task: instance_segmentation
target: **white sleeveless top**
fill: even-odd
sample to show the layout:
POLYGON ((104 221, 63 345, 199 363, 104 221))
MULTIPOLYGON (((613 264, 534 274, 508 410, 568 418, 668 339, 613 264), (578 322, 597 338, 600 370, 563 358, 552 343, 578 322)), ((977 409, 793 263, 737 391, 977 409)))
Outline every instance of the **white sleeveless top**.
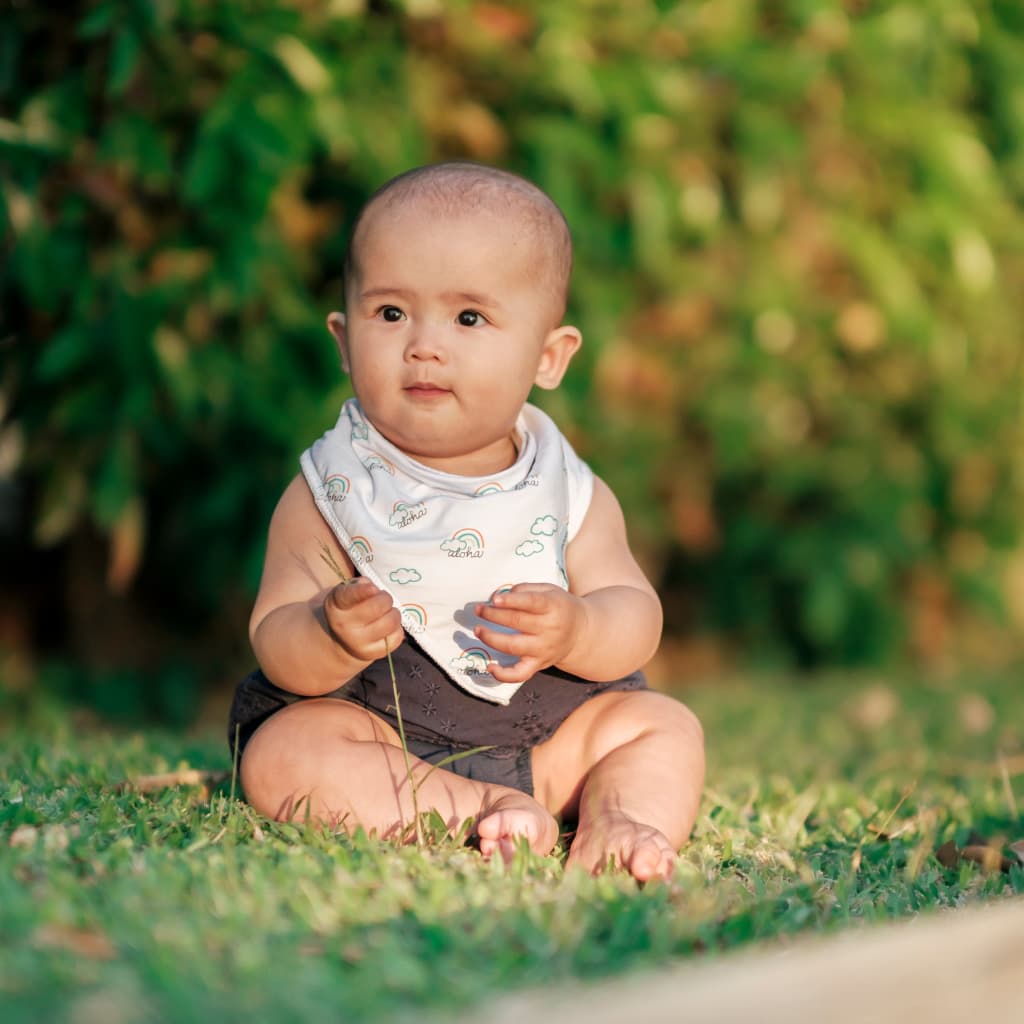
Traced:
POLYGON ((493 649, 474 636, 473 627, 482 622, 472 610, 495 592, 522 582, 549 583, 568 589, 565 567, 565 549, 583 522, 593 493, 593 475, 548 416, 527 403, 516 424, 519 453, 514 465, 490 477, 471 477, 449 474, 420 464, 391 444, 367 421, 356 398, 348 400, 342 408, 338 423, 301 456, 301 467, 321 513, 358 570, 391 596, 401 612, 403 627, 450 678, 471 694, 505 706, 521 684, 497 682, 488 672, 488 663, 513 664, 517 658, 493 649))

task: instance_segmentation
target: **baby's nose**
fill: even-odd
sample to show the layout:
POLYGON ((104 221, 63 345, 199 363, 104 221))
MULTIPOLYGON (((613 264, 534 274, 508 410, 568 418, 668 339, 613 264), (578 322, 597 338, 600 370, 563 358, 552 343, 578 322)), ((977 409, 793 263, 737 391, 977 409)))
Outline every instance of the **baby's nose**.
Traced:
POLYGON ((447 324, 422 321, 415 325, 415 329, 411 332, 406 351, 407 357, 417 359, 443 359, 445 350, 444 334, 447 324))

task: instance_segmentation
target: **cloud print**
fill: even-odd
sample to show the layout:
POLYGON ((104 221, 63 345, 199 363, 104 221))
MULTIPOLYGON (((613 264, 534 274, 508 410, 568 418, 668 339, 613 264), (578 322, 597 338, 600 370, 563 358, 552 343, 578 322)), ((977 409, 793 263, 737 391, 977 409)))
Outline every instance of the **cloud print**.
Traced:
POLYGON ((552 536, 557 532, 558 526, 558 521, 553 515, 547 515, 538 518, 533 522, 530 532, 535 535, 552 536))
POLYGON ((441 543, 440 547, 442 551, 448 552, 449 551, 459 552, 465 550, 468 546, 468 542, 457 538, 449 538, 441 543))
POLYGON ((485 661, 479 656, 468 656, 464 655, 451 659, 450 666, 453 670, 471 673, 486 673, 485 661))
POLYGON ((421 502, 413 504, 408 504, 394 511, 389 518, 389 527, 397 527, 402 525, 412 518, 417 517, 418 513, 425 508, 424 503, 421 502))
POLYGON ((515 554, 524 557, 528 557, 543 550, 544 546, 541 542, 534 540, 526 540, 518 545, 515 549, 515 554))
POLYGON ((407 584, 421 581, 422 577, 419 571, 413 568, 400 568, 392 571, 389 575, 389 581, 399 584, 407 584))

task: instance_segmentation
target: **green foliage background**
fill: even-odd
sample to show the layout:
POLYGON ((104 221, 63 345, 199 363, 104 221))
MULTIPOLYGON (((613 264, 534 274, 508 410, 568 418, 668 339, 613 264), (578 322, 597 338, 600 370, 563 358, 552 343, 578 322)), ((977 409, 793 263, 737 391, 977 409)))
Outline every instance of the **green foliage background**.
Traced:
MULTIPOLYGON (((214 663, 243 638, 269 515, 303 448, 332 422, 347 388, 322 321, 338 303, 346 229, 362 200, 387 177, 418 163, 459 156, 505 166, 529 176, 559 201, 574 231, 578 259, 570 311, 587 342, 564 387, 544 402, 624 502, 634 542, 663 593, 675 634, 713 633, 740 650, 804 663, 876 661, 909 649, 926 656, 946 652, 949 624, 986 619, 1008 637, 1020 610, 1021 408, 1024 258, 1024 8, 1015 0, 774 0, 513 2, 328 0, 104 0, 52 8, 9 0, 0 10, 0 189, 4 218, 0 297, 0 551, 8 567, 6 587, 47 592, 31 602, 30 646, 75 648, 87 611, 117 600, 158 629, 144 658, 214 663)), ((104 643, 128 658, 131 643, 108 628, 104 643)))

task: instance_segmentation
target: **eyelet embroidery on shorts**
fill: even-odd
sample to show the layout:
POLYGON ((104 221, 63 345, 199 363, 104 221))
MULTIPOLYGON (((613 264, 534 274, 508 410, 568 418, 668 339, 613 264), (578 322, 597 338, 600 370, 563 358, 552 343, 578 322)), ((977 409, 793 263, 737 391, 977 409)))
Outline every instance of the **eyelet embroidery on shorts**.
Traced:
POLYGON ((529 711, 514 722, 514 728, 522 733, 526 745, 532 745, 544 738, 546 731, 542 716, 534 711, 529 711))

